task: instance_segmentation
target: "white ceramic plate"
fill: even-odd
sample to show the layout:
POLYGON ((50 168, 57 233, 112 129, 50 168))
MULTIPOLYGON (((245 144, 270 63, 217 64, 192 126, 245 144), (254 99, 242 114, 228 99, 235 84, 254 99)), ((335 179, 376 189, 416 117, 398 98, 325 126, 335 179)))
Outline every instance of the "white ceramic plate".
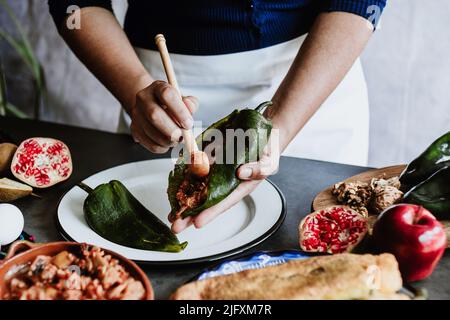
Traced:
MULTIPOLYGON (((138 262, 154 264, 181 264, 211 261, 238 253, 258 244, 275 232, 281 224, 285 216, 285 208, 284 199, 279 190, 271 183, 266 180, 262 182, 256 190, 233 207, 203 228, 197 229, 191 227, 178 235, 180 242, 189 241, 186 249, 179 253, 169 253, 136 249, 120 245, 105 239, 92 230, 85 221, 82 208, 87 194, 77 186, 67 192, 60 201, 57 212, 57 218, 61 233, 69 240, 93 244, 116 252, 138 262)), ((82 182, 94 188, 98 185, 113 180, 120 180, 140 202, 163 221, 168 224, 167 216, 170 210, 166 192, 169 171, 174 167, 171 159, 159 159, 130 163, 102 171, 88 178, 82 182)))

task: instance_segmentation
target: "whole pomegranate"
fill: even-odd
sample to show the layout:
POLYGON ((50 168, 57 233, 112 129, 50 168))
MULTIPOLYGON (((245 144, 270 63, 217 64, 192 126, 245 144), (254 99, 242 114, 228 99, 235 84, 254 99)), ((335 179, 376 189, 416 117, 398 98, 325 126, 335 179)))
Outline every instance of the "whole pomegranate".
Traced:
POLYGON ((44 138, 39 137, 35 138, 30 138, 22 142, 17 149, 13 157, 11 165, 11 171, 16 178, 33 187, 40 188, 46 188, 54 185, 69 178, 73 170, 71 155, 68 147, 62 142, 58 140, 50 138, 44 138))
POLYGON ((325 252, 334 254, 352 251, 364 238, 368 231, 368 224, 366 218, 354 210, 348 207, 339 206, 336 206, 317 211, 310 214, 303 219, 299 226, 300 247, 303 251, 312 252, 325 252))
POLYGON ((400 204, 391 207, 384 211, 378 218, 374 226, 373 233, 373 241, 378 250, 394 254, 398 261, 403 278, 407 281, 417 281, 428 277, 433 271, 443 254, 447 244, 446 234, 442 224, 426 209, 420 206, 409 204, 400 204))

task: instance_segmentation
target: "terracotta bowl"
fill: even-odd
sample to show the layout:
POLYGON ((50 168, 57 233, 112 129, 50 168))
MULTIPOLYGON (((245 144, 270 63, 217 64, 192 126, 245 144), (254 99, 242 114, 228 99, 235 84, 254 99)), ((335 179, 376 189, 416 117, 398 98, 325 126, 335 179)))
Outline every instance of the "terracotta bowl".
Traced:
MULTIPOLYGON (((39 255, 46 255, 53 256, 64 250, 69 252, 78 253, 82 244, 74 242, 56 242, 44 244, 37 244, 26 241, 17 241, 11 245, 7 255, 4 260, 0 260, 0 299, 1 301, 9 289, 7 285, 12 274, 8 272, 15 266, 25 264, 34 260, 35 257, 39 255)), ((143 300, 154 300, 154 293, 150 282, 143 271, 132 261, 118 254, 108 250, 103 249, 107 255, 108 254, 117 259, 124 268, 137 280, 141 281, 146 291, 146 294, 143 300)))

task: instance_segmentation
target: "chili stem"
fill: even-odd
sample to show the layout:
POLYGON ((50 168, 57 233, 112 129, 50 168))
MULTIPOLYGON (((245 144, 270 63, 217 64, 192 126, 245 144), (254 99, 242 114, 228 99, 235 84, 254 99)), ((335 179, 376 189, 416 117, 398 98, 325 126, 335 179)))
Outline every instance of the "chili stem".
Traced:
POLYGON ((260 113, 263 113, 266 108, 273 105, 272 101, 268 101, 261 103, 255 110, 260 113))
POLYGON ((82 182, 81 182, 78 184, 76 185, 85 191, 85 192, 89 193, 89 194, 93 192, 93 189, 84 183, 82 182))

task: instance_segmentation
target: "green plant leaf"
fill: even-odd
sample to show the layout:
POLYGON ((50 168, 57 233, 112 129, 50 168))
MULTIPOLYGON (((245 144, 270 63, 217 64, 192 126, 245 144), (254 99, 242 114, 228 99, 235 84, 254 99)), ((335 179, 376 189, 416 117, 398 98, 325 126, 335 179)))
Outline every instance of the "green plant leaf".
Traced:
POLYGON ((32 73, 36 80, 40 83, 42 82, 41 64, 39 63, 32 50, 28 47, 24 41, 15 39, 6 33, 4 29, 0 28, 0 37, 6 40, 15 50, 26 64, 32 73))
POLYGON ((34 72, 32 62, 29 58, 27 51, 26 53, 26 49, 23 45, 23 44, 13 38, 9 35, 2 29, 0 27, 0 38, 3 38, 19 55, 26 64, 29 69, 30 69, 34 77, 34 72))
POLYGON ((6 113, 7 98, 6 93, 6 82, 5 78, 1 61, 0 62, 0 115, 5 117, 6 113))
POLYGON ((0 38, 2 38, 10 44, 15 50, 30 70, 34 78, 34 81, 36 92, 34 111, 35 118, 39 118, 41 104, 47 102, 47 88, 43 68, 33 51, 29 41, 19 21, 11 8, 5 0, 0 0, 0 5, 5 11, 13 23, 19 35, 20 39, 18 40, 15 39, 7 33, 4 29, 0 28, 0 38))
POLYGON ((26 114, 18 108, 10 103, 7 103, 6 106, 6 115, 9 115, 24 119, 28 118, 27 114, 26 114))
POLYGON ((6 1, 7 0, 0 0, 0 4, 3 8, 13 23, 18 32, 21 39, 23 49, 28 61, 32 63, 32 59, 37 61, 34 56, 32 48, 24 31, 21 25, 21 23, 18 19, 14 13, 12 9, 6 1))

